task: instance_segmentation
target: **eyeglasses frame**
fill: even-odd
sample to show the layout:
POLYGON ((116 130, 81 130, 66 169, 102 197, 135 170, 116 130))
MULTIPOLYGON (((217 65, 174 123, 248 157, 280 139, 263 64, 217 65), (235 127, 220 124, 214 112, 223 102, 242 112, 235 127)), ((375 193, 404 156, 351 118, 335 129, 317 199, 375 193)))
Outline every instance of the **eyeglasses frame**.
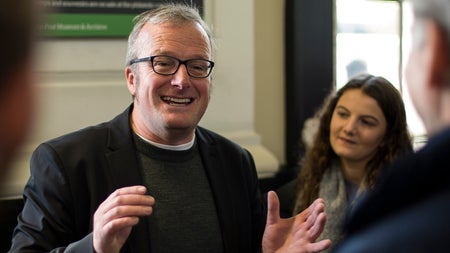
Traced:
POLYGON ((151 64, 152 70, 159 75, 168 76, 176 74, 182 64, 185 65, 187 72, 190 77, 197 78, 205 78, 209 77, 211 73, 215 63, 213 61, 202 59, 192 59, 184 60, 184 61, 174 57, 166 55, 155 55, 153 56, 146 57, 140 58, 138 58, 130 60, 129 65, 131 65, 135 63, 144 62, 150 62, 151 64), (178 65, 174 72, 170 74, 165 74, 155 71, 153 64, 153 60, 157 57, 168 57, 173 59, 177 61, 178 65), (187 67, 187 63, 195 60, 200 60, 209 62, 210 66, 209 65, 209 70, 206 76, 194 76, 189 72, 189 68, 187 67))

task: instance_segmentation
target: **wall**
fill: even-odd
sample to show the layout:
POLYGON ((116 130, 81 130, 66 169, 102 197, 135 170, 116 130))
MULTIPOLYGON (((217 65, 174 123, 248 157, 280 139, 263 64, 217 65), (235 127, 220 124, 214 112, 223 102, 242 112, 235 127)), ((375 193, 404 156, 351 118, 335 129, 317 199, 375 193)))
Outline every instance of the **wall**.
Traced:
MULTIPOLYGON (((279 1, 206 0, 205 5, 206 21, 211 24, 217 39, 218 50, 215 54, 216 67, 213 72, 213 90, 211 103, 200 125, 216 131, 237 142, 250 150, 254 157, 260 178, 270 177, 277 171, 282 156, 283 138, 282 102, 280 96, 282 89, 282 49, 279 22, 270 20, 280 18, 279 1), (274 9, 279 10, 273 15, 266 16, 269 11, 274 9), (255 11, 263 11, 264 14, 255 15, 255 11), (274 39, 263 43, 259 39, 274 39)), ((126 88, 124 73, 124 60, 126 48, 126 38, 121 39, 49 39, 42 42, 38 64, 39 72, 37 115, 34 127, 27 144, 23 148, 16 160, 13 172, 5 184, 4 195, 20 195, 29 175, 29 159, 32 151, 43 141, 80 128, 108 120, 124 110, 132 100, 126 88)))
POLYGON ((254 21, 255 41, 254 45, 255 51, 254 61, 255 71, 255 88, 254 92, 255 116, 255 131, 261 136, 262 144, 270 150, 276 157, 281 164, 285 164, 285 116, 284 112, 285 74, 285 48, 284 21, 285 1, 277 0, 254 0, 254 21))

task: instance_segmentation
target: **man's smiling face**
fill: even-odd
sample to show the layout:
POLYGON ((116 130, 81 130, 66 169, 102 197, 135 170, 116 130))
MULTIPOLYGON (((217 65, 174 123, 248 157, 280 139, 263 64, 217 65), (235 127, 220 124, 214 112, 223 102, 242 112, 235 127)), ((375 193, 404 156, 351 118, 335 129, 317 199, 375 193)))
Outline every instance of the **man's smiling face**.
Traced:
MULTIPOLYGON (((210 77, 204 78, 189 77, 185 64, 181 64, 177 72, 172 75, 161 75, 154 72, 150 62, 142 62, 137 64, 135 73, 126 70, 129 91, 134 96, 133 127, 137 133, 148 139, 165 144, 180 144, 192 137, 195 128, 205 112, 209 102, 210 92, 210 77)), ((177 25, 168 23, 154 24, 147 23, 142 29, 136 44, 140 48, 138 58, 159 55, 171 56, 180 60, 200 59, 211 60, 211 49, 207 34, 198 24, 192 23, 177 25)))

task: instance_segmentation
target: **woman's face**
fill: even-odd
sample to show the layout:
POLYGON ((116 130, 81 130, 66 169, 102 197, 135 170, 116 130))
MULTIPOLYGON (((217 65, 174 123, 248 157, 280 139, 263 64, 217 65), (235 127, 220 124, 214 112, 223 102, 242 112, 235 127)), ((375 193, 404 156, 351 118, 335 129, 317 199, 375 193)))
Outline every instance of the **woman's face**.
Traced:
POLYGON ((337 104, 333 112, 330 125, 330 143, 332 148, 342 161, 354 163, 366 163, 374 156, 378 149, 383 143, 383 139, 387 130, 387 123, 384 115, 376 100, 366 95, 359 89, 351 89, 344 92, 337 104))

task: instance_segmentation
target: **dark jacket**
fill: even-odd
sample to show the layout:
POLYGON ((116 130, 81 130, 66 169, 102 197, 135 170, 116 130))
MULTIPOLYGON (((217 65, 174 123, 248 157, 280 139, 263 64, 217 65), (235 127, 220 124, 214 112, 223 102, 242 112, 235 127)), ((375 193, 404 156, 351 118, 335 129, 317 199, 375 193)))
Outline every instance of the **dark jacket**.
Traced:
POLYGON ((346 227, 347 238, 335 252, 343 252, 347 253, 358 252, 370 253, 375 252, 406 252, 410 253, 419 252, 449 252, 450 216, 450 128, 431 138, 426 146, 415 154, 405 157, 394 163, 388 168, 375 189, 364 198, 351 214, 346 227))
MULTIPOLYGON (((134 185, 142 185, 141 169, 135 148, 129 122, 129 116, 133 106, 130 107, 111 121, 77 131, 41 144, 34 152, 31 159, 31 175, 24 191, 25 206, 19 217, 18 224, 14 232, 11 252, 19 252, 24 249, 28 252, 78 252, 82 253, 93 252, 92 241, 93 215, 98 206, 117 188, 134 185)), ((258 187, 258 180, 253 159, 249 152, 228 140, 204 128, 197 127, 196 134, 199 150, 211 187, 218 214, 224 245, 224 252, 237 253, 257 252, 260 248, 262 236, 265 224, 266 208, 258 187)), ((138 225, 134 227, 121 252, 150 252, 149 232, 147 219, 141 219, 138 225)))

